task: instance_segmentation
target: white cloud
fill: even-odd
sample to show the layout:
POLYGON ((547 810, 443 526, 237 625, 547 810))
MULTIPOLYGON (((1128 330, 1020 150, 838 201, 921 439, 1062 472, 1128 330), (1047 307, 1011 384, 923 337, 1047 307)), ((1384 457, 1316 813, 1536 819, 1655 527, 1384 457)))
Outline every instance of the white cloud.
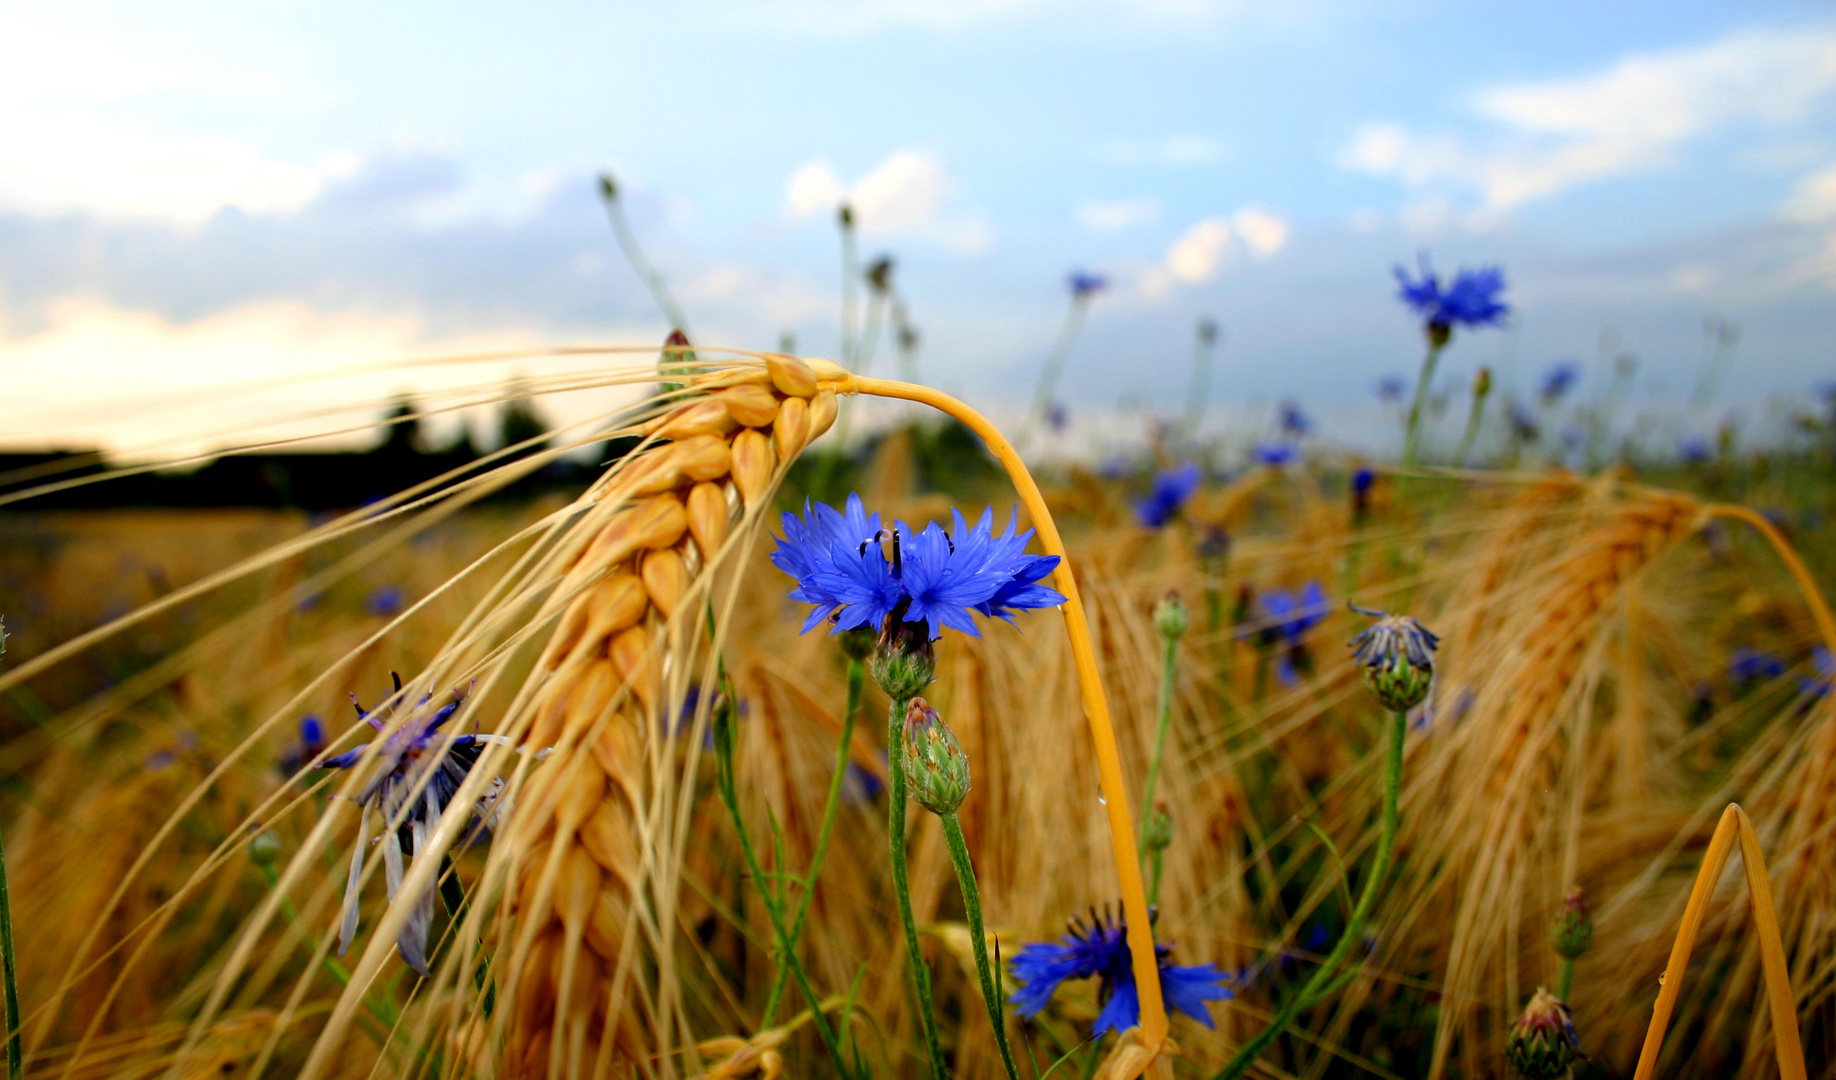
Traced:
POLYGON ((949 217, 943 214, 945 202, 954 185, 951 176, 935 156, 907 149, 896 151, 851 185, 845 184, 826 160, 814 159, 797 170, 788 181, 786 209, 792 217, 803 218, 818 214, 833 214, 844 201, 853 208, 856 224, 863 234, 885 236, 912 235, 929 238, 962 255, 979 255, 992 244, 992 233, 986 221, 978 217, 949 217))
POLYGON ((1688 142, 1739 124, 1781 125, 1801 120, 1836 84, 1836 29, 1796 33, 1749 31, 1701 47, 1627 56, 1603 71, 1581 76, 1497 87, 1478 94, 1474 110, 1497 129, 1492 137, 1478 142, 1447 134, 1421 134, 1395 124, 1373 123, 1361 128, 1340 154, 1346 168, 1396 179, 1411 187, 1441 185, 1473 191, 1489 209, 1510 209, 1581 185, 1671 165, 1688 142))
POLYGON ((1184 135, 1152 140, 1123 140, 1107 144, 1099 150, 1099 157, 1112 164, 1129 165, 1152 164, 1171 165, 1209 164, 1224 159, 1228 149, 1221 141, 1205 136, 1184 135))
POLYGON ((1836 164, 1832 164, 1805 178, 1799 185, 1784 209, 1788 219, 1804 222, 1820 222, 1836 218, 1836 164))
POLYGON ((1161 206, 1155 198, 1143 196, 1107 202, 1088 198, 1080 201, 1075 213, 1077 221, 1086 228, 1099 232, 1114 232, 1158 218, 1161 206))
POLYGON ((1268 211, 1247 205, 1228 217, 1218 216, 1205 219, 1190 227, 1168 250, 1165 267, 1175 277, 1188 283, 1201 284, 1212 280, 1220 269, 1232 262, 1238 244, 1258 258, 1268 258, 1286 246, 1290 230, 1286 220, 1268 211))
POLYGON ((1169 249, 1166 261, 1168 269, 1178 278, 1191 283, 1202 283, 1214 277, 1221 264, 1229 255, 1231 242, 1231 230, 1228 221, 1220 216, 1200 221, 1189 229, 1169 249))

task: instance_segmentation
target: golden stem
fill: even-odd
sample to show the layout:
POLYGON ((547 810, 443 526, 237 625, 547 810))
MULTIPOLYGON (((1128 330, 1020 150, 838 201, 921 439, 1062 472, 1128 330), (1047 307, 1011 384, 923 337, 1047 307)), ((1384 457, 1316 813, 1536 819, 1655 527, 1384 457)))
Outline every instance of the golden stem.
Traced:
POLYGON ((1717 503, 1703 507, 1703 513, 1709 517, 1721 517, 1744 522, 1752 527, 1768 540, 1797 582, 1811 610, 1825 647, 1836 653, 1836 623, 1816 581, 1790 544, 1774 525, 1763 516, 1750 508, 1736 504, 1717 503))
POLYGON ((1044 552, 1061 558, 1053 578, 1055 587, 1069 599, 1062 609, 1079 676, 1086 716, 1094 744, 1111 835, 1113 857, 1120 882, 1123 907, 1140 1007, 1141 1043, 1157 1047, 1167 1036, 1168 1022, 1162 997, 1144 880, 1136 860, 1135 831, 1118 746, 1088 624, 1067 551, 1039 489, 1013 446, 990 421, 961 401, 930 388, 889 380, 847 376, 834 380, 837 393, 859 393, 918 402, 930 406, 958 420, 980 436, 1005 469, 1030 514, 1044 552))
POLYGON ((1737 838, 1740 845, 1755 928, 1759 935, 1762 964, 1775 1041, 1775 1052, 1782 1080, 1806 1080, 1806 1069, 1796 1023, 1794 998, 1759 839, 1746 812, 1737 804, 1730 802, 1715 830, 1688 900, 1660 987, 1648 1032, 1637 1065, 1634 1080, 1651 1080, 1693 946, 1715 887, 1737 838))

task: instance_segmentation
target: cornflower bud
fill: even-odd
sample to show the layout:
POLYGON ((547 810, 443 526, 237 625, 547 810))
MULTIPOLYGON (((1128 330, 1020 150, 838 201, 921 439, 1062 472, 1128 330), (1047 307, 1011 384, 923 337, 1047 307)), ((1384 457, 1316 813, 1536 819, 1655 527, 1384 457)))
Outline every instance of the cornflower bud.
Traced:
POLYGON ((1154 623, 1157 631, 1164 639, 1175 640, 1182 636, 1189 627, 1189 614, 1178 592, 1170 590, 1154 610, 1154 623))
POLYGON ((1472 391, 1475 398, 1482 401, 1488 397, 1492 387, 1492 375, 1488 366, 1481 366, 1476 373, 1473 382, 1472 391))
POLYGON ((1526 1080, 1561 1080, 1570 1076, 1574 1061, 1580 1056, 1578 1039, 1567 1004, 1539 987, 1523 1014, 1515 1021, 1507 1037, 1505 1056, 1510 1067, 1526 1080))
POLYGON ((1354 659, 1360 665, 1366 686, 1386 708, 1394 712, 1406 712, 1422 702, 1431 690, 1434 675, 1433 654, 1440 640, 1414 618, 1406 615, 1394 615, 1350 605, 1354 611, 1379 620, 1353 638, 1354 659))
POLYGON ((1578 886, 1567 894, 1552 929, 1552 942, 1556 952, 1565 960, 1575 961, 1588 952, 1591 946, 1594 928, 1586 902, 1583 889, 1578 886))
POLYGON ((1171 843, 1173 832, 1173 819, 1166 801, 1159 801, 1143 823, 1142 834, 1142 846, 1145 851, 1152 852, 1164 851, 1171 843))
POLYGON ((970 763, 952 733, 935 710, 922 697, 913 697, 909 703, 901 733, 903 767, 908 777, 912 797, 928 810, 940 816, 953 814, 971 789, 970 763))
POLYGON ((882 690, 895 700, 908 699, 920 693, 932 680, 935 668, 935 653, 926 622, 908 622, 902 618, 904 611, 902 606, 890 614, 879 633, 869 664, 869 670, 882 690))
POLYGON ((249 858, 258 866, 269 866, 277 859, 281 846, 280 838, 271 830, 264 830, 249 842, 247 850, 249 858))

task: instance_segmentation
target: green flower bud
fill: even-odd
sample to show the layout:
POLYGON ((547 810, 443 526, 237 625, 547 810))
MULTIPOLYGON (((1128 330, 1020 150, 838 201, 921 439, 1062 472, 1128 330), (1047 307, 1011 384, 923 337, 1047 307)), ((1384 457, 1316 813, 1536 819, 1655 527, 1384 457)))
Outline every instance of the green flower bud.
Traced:
POLYGON ((1432 686, 1434 673, 1433 653, 1440 640, 1413 617, 1388 614, 1351 605, 1353 610, 1380 620, 1353 639, 1354 658, 1361 667, 1366 686, 1388 710, 1405 713, 1425 700, 1432 686))
POLYGON ((1148 852, 1163 851, 1170 845, 1173 834, 1173 819, 1166 802, 1160 800, 1148 815, 1142 826, 1142 848, 1148 852))
POLYGON ((1492 388, 1492 376, 1489 367, 1481 366, 1476 373, 1473 381, 1472 390, 1475 399, 1482 401, 1488 397, 1492 388))
POLYGON ((878 636, 868 669, 882 690, 895 700, 909 699, 920 693, 932 681, 935 668, 935 653, 926 622, 905 622, 900 617, 904 611, 898 610, 890 616, 878 636))
POLYGON ((912 797, 928 810, 941 816, 954 813, 971 789, 970 765, 957 740, 938 714, 923 698, 915 697, 909 702, 901 733, 902 759, 912 797))
POLYGON ((1588 952, 1591 946, 1594 929, 1583 891, 1579 886, 1567 893, 1552 929, 1552 943, 1558 955, 1567 960, 1576 960, 1588 952))
POLYGON ((1429 323, 1424 329, 1431 348, 1438 349, 1445 347, 1451 339, 1452 328, 1450 323, 1439 321, 1429 323))
POLYGON ((273 864, 278 857, 281 847, 280 837, 271 830, 264 830, 249 842, 247 849, 248 856, 257 866, 267 866, 273 864))
POLYGON ((1568 1005, 1539 987, 1535 995, 1509 1032, 1506 1044, 1506 1059, 1513 1070, 1526 1080, 1561 1080, 1570 1076, 1573 1063, 1580 1057, 1578 1040, 1568 1005))
POLYGON ((1171 640, 1181 637, 1189 627, 1189 614, 1178 592, 1170 590, 1154 610, 1154 623, 1157 631, 1164 638, 1171 640))

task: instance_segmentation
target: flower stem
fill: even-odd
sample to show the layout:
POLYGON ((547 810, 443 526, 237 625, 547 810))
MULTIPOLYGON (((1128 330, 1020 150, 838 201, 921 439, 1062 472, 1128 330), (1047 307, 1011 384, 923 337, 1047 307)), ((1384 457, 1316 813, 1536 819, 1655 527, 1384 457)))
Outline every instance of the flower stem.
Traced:
POLYGON ((1455 467, 1465 467, 1469 456, 1475 443, 1483 419, 1485 396, 1475 392, 1468 420, 1457 455, 1453 463, 1455 467))
POLYGON ((1419 374, 1406 430, 1403 457, 1404 467, 1415 465, 1418 452, 1422 411, 1443 346, 1431 343, 1419 374))
MULTIPOLYGON (((1143 790, 1140 815, 1137 820, 1139 854, 1144 859, 1147 855, 1146 834, 1153 816, 1157 786, 1170 722, 1177 671, 1178 637, 1168 637, 1164 640, 1162 677, 1159 692, 1157 728, 1153 752, 1143 790)), ((1158 904, 1159 866, 1160 860, 1154 859, 1155 872, 1147 895, 1150 906, 1158 904)))
POLYGON ((840 1044, 822 1009, 822 1000, 814 992, 793 946, 785 922, 781 903, 759 863, 756 851, 740 811, 733 774, 731 735, 716 732, 717 788, 737 833, 746 867, 765 908, 775 936, 779 965, 789 969, 811 1009, 813 1021, 838 1075, 845 1078, 851 1075, 842 1054, 840 1044))
POLYGON ((8 1074, 12 1080, 20 1080, 23 1076, 22 1045, 22 1022, 17 995, 15 948, 3 849, 0 849, 0 961, 3 965, 8 1074))
POLYGON ((1313 1006, 1338 987, 1333 975, 1361 936, 1389 871, 1400 821, 1399 800, 1407 725, 1407 711, 1393 712, 1389 730, 1380 834, 1372 869, 1348 922, 1335 947, 1303 987, 1260 1033, 1248 1042, 1212 1080, 1234 1080, 1247 1070, 1300 1012, 1313 1006))
POLYGON ((985 1004, 1009 1080, 1018 1080, 1017 1068, 1006 1033, 1004 1011, 987 953, 984 924, 978 888, 971 860, 957 814, 953 812, 940 816, 963 898, 971 937, 972 947, 985 1004))
POLYGON ((908 950, 908 960, 916 989, 920 1014, 933 1080, 947 1080, 949 1074, 945 1066, 935 1020, 929 974, 923 960, 911 904, 906 862, 905 814, 907 797, 906 780, 900 748, 901 728, 910 698, 894 698, 891 705, 888 730, 889 792, 888 827, 894 885, 908 950))
MULTIPOLYGON (((793 950, 799 941, 814 896, 816 883, 824 861, 845 780, 854 724, 861 700, 865 674, 864 662, 850 658, 848 662, 846 699, 834 771, 831 778, 817 840, 798 905, 790 926, 790 942, 793 950)), ((771 1026, 788 977, 787 968, 779 966, 762 1017, 761 1026, 767 1029, 771 1026)))
POLYGON ((1565 958, 1561 962, 1559 971, 1557 996, 1565 1003, 1569 1001, 1569 996, 1572 989, 1575 967, 1575 960, 1565 958))

